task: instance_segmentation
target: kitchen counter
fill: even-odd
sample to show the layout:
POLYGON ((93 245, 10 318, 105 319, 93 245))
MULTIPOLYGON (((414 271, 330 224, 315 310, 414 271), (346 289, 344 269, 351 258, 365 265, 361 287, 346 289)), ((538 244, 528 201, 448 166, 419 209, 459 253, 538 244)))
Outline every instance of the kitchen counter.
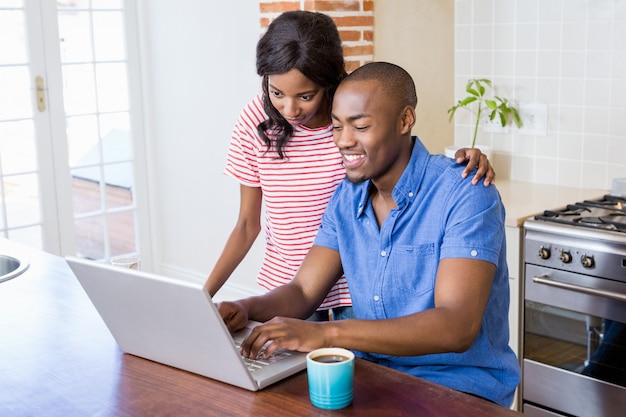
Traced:
POLYGON ((455 391, 361 359, 357 360, 355 368, 354 403, 347 408, 331 412, 313 407, 308 398, 307 378, 305 371, 258 392, 252 392, 121 352, 63 258, 51 255, 0 239, 0 252, 28 260, 32 266, 23 274, 0 284, 0 415, 13 417, 30 416, 130 416, 226 416, 231 415, 278 416, 328 416, 405 416, 421 415, 448 417, 519 416, 520 414, 482 399, 455 391))
POLYGON ((525 219, 549 209, 555 209, 580 200, 597 198, 610 193, 608 190, 568 187, 553 185, 531 183, 507 180, 496 180, 495 184, 499 191, 506 210, 505 226, 514 227, 521 227, 525 219))

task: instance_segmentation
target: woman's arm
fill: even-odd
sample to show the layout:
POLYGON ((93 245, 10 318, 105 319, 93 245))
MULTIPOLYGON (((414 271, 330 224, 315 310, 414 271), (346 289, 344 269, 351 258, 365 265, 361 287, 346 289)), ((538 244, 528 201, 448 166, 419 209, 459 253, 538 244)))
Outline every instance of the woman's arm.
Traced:
POLYGON ((260 187, 249 187, 241 184, 240 189, 240 202, 239 215, 236 223, 227 241, 223 250, 207 280, 205 286, 211 296, 214 296, 227 280, 235 269, 245 257, 260 232, 261 226, 261 219, 262 191, 260 187))

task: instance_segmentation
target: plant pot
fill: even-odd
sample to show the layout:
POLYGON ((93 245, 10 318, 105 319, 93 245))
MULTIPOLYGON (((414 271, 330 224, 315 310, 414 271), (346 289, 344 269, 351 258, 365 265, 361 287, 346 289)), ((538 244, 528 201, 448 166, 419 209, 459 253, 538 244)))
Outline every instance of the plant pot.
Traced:
MULTIPOLYGON (((493 166, 492 157, 492 150, 489 146, 483 145, 476 145, 475 147, 481 150, 482 153, 485 154, 493 166)), ((462 146, 452 145, 450 146, 446 146, 445 149, 445 156, 452 158, 454 158, 456 151, 462 146)))

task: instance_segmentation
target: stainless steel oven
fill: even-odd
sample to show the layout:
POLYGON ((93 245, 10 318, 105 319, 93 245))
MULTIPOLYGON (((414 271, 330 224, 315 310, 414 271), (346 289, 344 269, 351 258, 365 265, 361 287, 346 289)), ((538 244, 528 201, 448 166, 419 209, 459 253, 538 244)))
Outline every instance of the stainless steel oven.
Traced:
POLYGON ((602 199, 573 204, 558 210, 547 210, 544 214, 527 220, 524 225, 524 300, 522 358, 522 412, 537 417, 558 416, 603 417, 624 416, 626 408, 626 199, 606 195, 602 199))

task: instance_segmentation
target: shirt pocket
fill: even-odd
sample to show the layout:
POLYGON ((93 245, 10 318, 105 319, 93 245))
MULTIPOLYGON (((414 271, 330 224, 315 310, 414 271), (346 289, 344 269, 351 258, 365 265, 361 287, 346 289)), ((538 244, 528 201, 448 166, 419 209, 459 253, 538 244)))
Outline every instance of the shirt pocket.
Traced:
POLYGON ((394 245, 389 261, 391 274, 390 280, 395 288, 413 295, 422 295, 428 292, 434 291, 434 286, 437 264, 437 260, 435 254, 435 243, 428 243, 419 245, 394 245))

